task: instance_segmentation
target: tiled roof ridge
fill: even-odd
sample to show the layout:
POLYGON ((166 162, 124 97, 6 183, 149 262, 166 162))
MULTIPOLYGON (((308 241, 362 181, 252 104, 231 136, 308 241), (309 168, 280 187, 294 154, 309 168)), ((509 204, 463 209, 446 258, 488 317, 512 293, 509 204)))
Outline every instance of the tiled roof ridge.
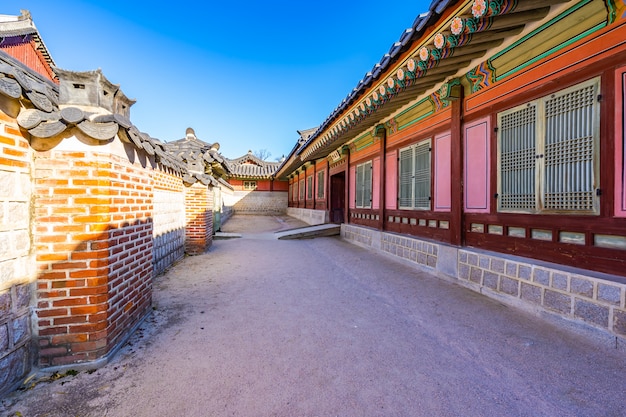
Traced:
MULTIPOLYGON (((117 136, 122 141, 130 144, 154 157, 158 164, 171 170, 182 177, 185 182, 191 184, 199 181, 204 184, 218 185, 217 179, 203 172, 192 172, 184 160, 168 152, 168 145, 139 130, 126 116, 116 113, 110 113, 86 110, 83 106, 71 105, 59 106, 59 86, 44 78, 4 52, 0 50, 0 94, 14 100, 26 100, 32 104, 32 108, 21 107, 16 119, 19 126, 33 137, 41 139, 50 139, 69 129, 76 128, 86 135, 98 141, 109 141, 117 136)), ((203 160, 209 163, 217 159, 203 156, 203 160)), ((213 153, 221 160, 219 154, 213 153)))

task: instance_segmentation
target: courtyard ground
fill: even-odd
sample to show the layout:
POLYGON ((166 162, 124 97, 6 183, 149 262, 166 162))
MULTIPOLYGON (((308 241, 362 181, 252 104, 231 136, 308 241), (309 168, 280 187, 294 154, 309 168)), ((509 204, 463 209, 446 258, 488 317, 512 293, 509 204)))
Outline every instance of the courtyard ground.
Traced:
POLYGON ((130 340, 108 364, 100 369, 68 374, 52 381, 35 380, 31 389, 16 392, 0 400, 0 416, 46 417, 65 416, 186 416, 367 417, 371 416, 434 417, 544 416, 617 417, 626 415, 626 354, 579 333, 515 309, 391 259, 333 237, 304 240, 276 240, 274 232, 302 224, 288 217, 235 216, 223 226, 223 232, 242 233, 239 239, 217 240, 207 254, 187 258, 154 280, 154 310, 130 340))

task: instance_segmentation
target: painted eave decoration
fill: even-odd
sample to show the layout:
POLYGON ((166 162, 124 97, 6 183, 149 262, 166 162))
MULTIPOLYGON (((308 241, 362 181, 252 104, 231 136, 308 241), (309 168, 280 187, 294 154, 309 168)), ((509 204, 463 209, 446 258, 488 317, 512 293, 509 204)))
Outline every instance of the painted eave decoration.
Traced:
MULTIPOLYGON (((427 13, 418 16, 413 24, 366 75, 302 146, 282 165, 278 175, 284 178, 303 163, 325 157, 338 148, 382 121, 410 103, 433 92, 439 93, 449 91, 446 85, 465 73, 489 52, 495 50, 509 40, 521 34, 529 24, 542 20, 549 14, 552 6, 568 2, 568 0, 475 0, 460 2, 449 0, 439 1, 435 0, 427 13)), ((446 99, 442 93, 439 98, 446 99)))

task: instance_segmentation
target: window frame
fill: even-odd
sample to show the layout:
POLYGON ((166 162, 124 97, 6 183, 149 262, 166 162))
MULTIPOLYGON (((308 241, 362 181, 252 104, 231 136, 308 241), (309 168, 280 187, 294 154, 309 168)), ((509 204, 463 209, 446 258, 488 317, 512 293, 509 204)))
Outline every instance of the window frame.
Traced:
POLYGON ((433 167, 432 154, 432 138, 427 138, 418 141, 408 146, 399 149, 398 154, 398 192, 397 196, 398 202, 398 209, 403 210, 414 210, 427 211, 432 210, 432 171, 433 167), (409 170, 403 174, 403 170, 408 161, 403 159, 403 154, 405 155, 410 152, 410 161, 411 165, 409 170), (417 164, 419 156, 423 157, 423 161, 428 161, 427 166, 418 168, 417 164), (428 197, 425 194, 417 195, 420 188, 423 190, 428 190, 428 197), (407 174, 411 176, 408 180, 402 176, 407 174), (428 176, 416 179, 419 174, 428 176), (408 190, 410 195, 404 196, 408 190), (403 188, 408 185, 408 188, 403 188))
POLYGON ((253 191, 257 189, 258 185, 257 181, 249 180, 244 180, 243 183, 243 190, 246 191, 253 191))
POLYGON ((317 194, 317 199, 323 199, 325 196, 324 179, 325 181, 325 172, 326 171, 322 170, 317 173, 317 191, 316 196, 317 194))
POLYGON ((306 180, 307 184, 306 185, 306 199, 308 200, 312 200, 313 198, 313 175, 309 175, 306 180))
POLYGON ((355 172, 355 207, 361 209, 372 208, 373 169, 373 168, 372 160, 356 165, 355 172))
MULTIPOLYGON (((597 98, 600 94, 601 78, 597 77, 503 111, 497 114, 497 124, 498 128, 496 144, 497 162, 497 192, 498 198, 497 211, 503 213, 600 215, 600 200, 597 194, 600 184, 600 103, 597 98), (588 112, 592 119, 585 119, 576 127, 591 125, 588 129, 591 134, 589 141, 591 148, 591 157, 574 167, 578 170, 574 173, 559 171, 557 164, 553 164, 549 174, 546 154, 548 138, 549 138, 546 108, 546 103, 585 89, 593 86, 593 95, 592 107, 588 112), (526 187, 532 190, 533 206, 522 207, 520 202, 516 208, 505 203, 507 198, 525 199, 506 192, 504 183, 514 181, 513 174, 507 179, 503 173, 503 164, 508 165, 509 161, 503 163, 503 117, 535 107, 534 121, 534 129, 529 130, 534 136, 534 157, 526 155, 526 159, 534 159, 533 172, 527 172, 523 178, 517 177, 517 184, 526 182, 526 187), (589 208, 579 209, 564 206, 574 204, 575 197, 564 197, 563 207, 547 207, 549 188, 548 183, 550 178, 554 179, 553 183, 565 188, 564 179, 557 181, 558 176, 564 177, 567 173, 567 178, 574 177, 579 181, 572 188, 582 188, 586 183, 587 189, 583 190, 591 198, 589 208), (579 166, 584 163, 592 164, 590 169, 579 166), (583 177, 580 170, 589 176, 583 177), (532 187, 528 185, 532 178, 532 187)), ((575 152, 567 153, 567 144, 562 139, 554 148, 566 157, 571 156, 575 152)), ((572 116, 576 109, 563 113, 565 118, 572 116)), ((511 163, 520 165, 521 156, 511 163)), ((563 135, 560 130, 561 135, 555 136, 557 141, 563 135)), ((572 127, 571 121, 566 127, 572 127)), ((519 155, 522 151, 515 150, 519 155)), ((579 152, 579 146, 574 150, 579 152)), ((574 138, 569 141, 579 140, 574 138)))

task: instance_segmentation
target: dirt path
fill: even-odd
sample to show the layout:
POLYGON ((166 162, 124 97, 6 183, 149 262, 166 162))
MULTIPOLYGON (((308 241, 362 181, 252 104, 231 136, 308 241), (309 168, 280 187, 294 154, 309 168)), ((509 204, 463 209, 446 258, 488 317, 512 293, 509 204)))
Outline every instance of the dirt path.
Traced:
POLYGON ((609 349, 486 298, 335 238, 289 241, 273 240, 272 232, 300 224, 290 218, 232 217, 222 231, 243 233, 243 238, 216 241, 208 254, 188 258, 155 281, 154 313, 109 365, 92 373, 81 372, 6 398, 0 408, 0 416, 239 416, 324 417, 413 416, 417 417, 558 416, 626 416, 626 356, 621 352, 609 349))

